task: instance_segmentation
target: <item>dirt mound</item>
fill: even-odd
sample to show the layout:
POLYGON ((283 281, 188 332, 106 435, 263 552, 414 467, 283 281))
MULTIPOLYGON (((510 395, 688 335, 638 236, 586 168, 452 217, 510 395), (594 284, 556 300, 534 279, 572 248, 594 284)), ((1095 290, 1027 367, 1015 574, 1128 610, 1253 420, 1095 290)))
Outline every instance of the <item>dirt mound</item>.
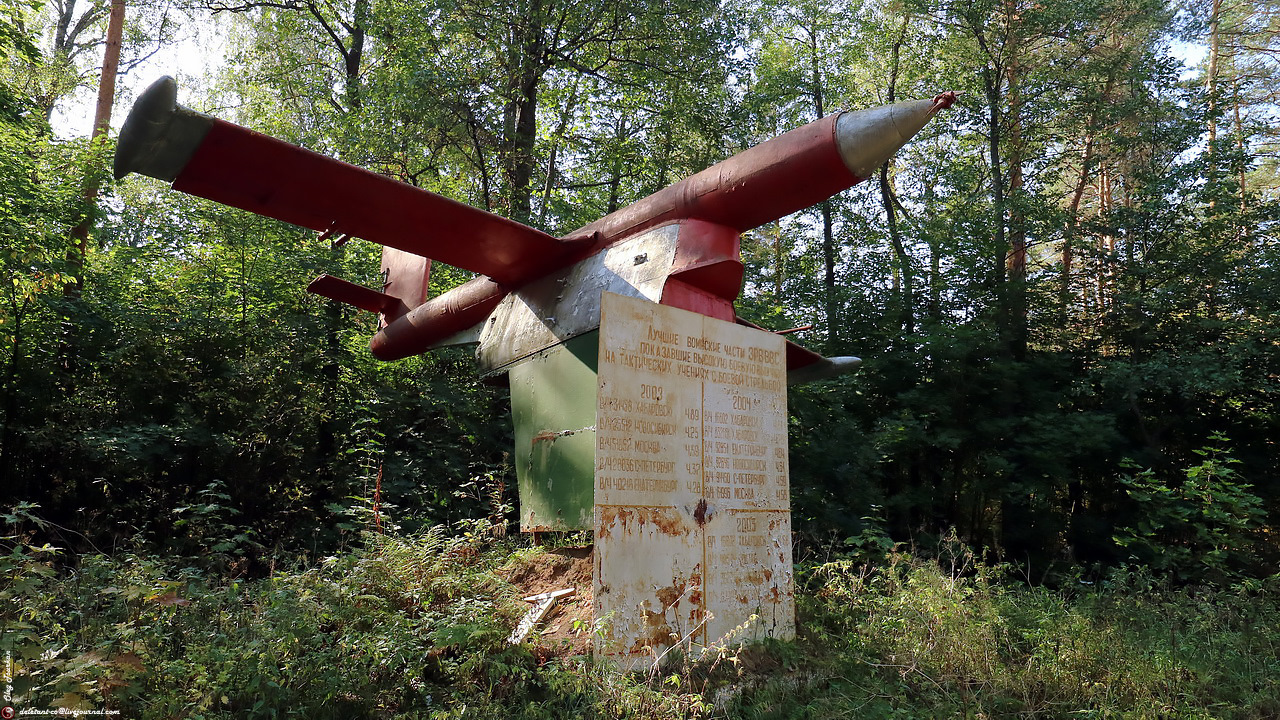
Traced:
POLYGON ((574 595, 559 599, 545 618, 530 632, 530 639, 553 650, 558 654, 584 654, 588 652, 593 620, 592 609, 593 546, 551 549, 524 559, 504 571, 505 579, 518 589, 522 597, 569 588, 576 590, 574 595))

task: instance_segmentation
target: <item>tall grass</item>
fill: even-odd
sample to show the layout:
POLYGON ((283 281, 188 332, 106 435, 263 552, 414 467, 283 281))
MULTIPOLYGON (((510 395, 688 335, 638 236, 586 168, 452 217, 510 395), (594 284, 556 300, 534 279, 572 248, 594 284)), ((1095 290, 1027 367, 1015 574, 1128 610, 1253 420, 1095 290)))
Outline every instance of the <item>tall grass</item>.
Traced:
POLYGON ((140 556, 57 558, 50 548, 30 548, 11 536, 0 550, 0 601, 5 625, 0 649, 13 657, 12 691, 18 708, 118 709, 129 718, 375 717, 380 718, 894 718, 942 717, 1099 718, 1280 718, 1280 578, 1228 587, 1172 588, 1136 571, 1117 573, 1106 583, 1054 590, 1025 586, 959 548, 939 561, 895 553, 872 565, 842 559, 801 568, 798 594, 801 635, 695 660, 672 653, 666 667, 634 675, 535 642, 512 647, 504 641, 524 609, 501 569, 531 561, 540 550, 437 528, 417 536, 372 536, 349 554, 251 580, 212 575, 191 567, 140 556))
POLYGON ((1009 581, 1001 569, 983 565, 962 549, 958 557, 924 560, 895 552, 878 567, 835 561, 810 568, 802 597, 806 632, 799 644, 804 651, 803 671, 788 678, 755 679, 729 714, 744 717, 997 717, 1280 718, 1280 577, 1224 588, 1173 588, 1140 571, 1116 571, 1106 583, 1053 590, 1009 581), (801 713, 785 706, 798 701, 807 708, 801 713))

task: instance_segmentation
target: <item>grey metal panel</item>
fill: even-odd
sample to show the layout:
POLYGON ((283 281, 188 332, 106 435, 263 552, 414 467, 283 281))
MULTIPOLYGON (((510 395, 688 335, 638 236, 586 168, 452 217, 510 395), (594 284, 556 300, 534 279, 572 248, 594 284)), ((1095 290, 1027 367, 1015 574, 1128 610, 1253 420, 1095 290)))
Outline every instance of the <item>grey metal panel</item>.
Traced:
POLYGON ((670 225, 654 229, 619 243, 570 267, 530 283, 507 296, 491 315, 481 331, 477 357, 482 373, 494 373, 533 353, 598 328, 600 320, 600 297, 603 292, 657 301, 673 265, 678 227, 670 225))

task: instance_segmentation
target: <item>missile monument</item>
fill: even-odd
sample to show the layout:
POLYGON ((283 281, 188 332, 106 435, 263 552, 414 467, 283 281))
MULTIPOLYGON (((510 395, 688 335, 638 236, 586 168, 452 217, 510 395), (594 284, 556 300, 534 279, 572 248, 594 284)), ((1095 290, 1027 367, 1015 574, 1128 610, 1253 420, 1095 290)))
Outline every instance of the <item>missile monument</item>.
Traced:
POLYGON ((382 245, 383 288, 368 288, 324 274, 307 290, 381 315, 370 349, 381 360, 397 360, 449 345, 474 344, 480 373, 510 379, 521 528, 527 532, 591 529, 594 537, 593 610, 607 637, 594 651, 635 667, 652 662, 673 645, 705 646, 757 637, 789 637, 794 631, 786 386, 836 376, 858 368, 858 358, 822 356, 737 317, 733 304, 742 289, 741 233, 818 203, 868 178, 939 111, 955 102, 954 93, 865 110, 835 113, 752 147, 561 238, 178 105, 174 80, 162 77, 137 100, 121 132, 115 158, 116 177, 135 172, 172 183, 177 190, 314 230, 324 238, 355 237, 382 245), (477 273, 475 278, 434 298, 426 297, 432 259, 477 273))

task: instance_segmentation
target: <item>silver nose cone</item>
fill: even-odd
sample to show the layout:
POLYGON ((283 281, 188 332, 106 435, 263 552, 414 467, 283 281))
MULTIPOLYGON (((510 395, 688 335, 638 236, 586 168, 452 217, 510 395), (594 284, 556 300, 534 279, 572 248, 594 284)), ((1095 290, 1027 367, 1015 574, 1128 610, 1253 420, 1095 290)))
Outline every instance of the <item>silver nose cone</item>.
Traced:
POLYGON ((132 172, 172 182, 182 171, 211 128, 214 121, 212 117, 196 112, 176 103, 177 86, 173 78, 164 76, 152 84, 138 99, 130 110, 120 134, 114 159, 114 175, 118 179, 132 172))
POLYGON ((930 100, 914 100, 863 110, 842 113, 837 119, 835 131, 838 150, 847 168, 861 180, 871 177, 877 168, 885 162, 923 128, 937 111, 950 106, 955 100, 955 92, 946 92, 930 100))

